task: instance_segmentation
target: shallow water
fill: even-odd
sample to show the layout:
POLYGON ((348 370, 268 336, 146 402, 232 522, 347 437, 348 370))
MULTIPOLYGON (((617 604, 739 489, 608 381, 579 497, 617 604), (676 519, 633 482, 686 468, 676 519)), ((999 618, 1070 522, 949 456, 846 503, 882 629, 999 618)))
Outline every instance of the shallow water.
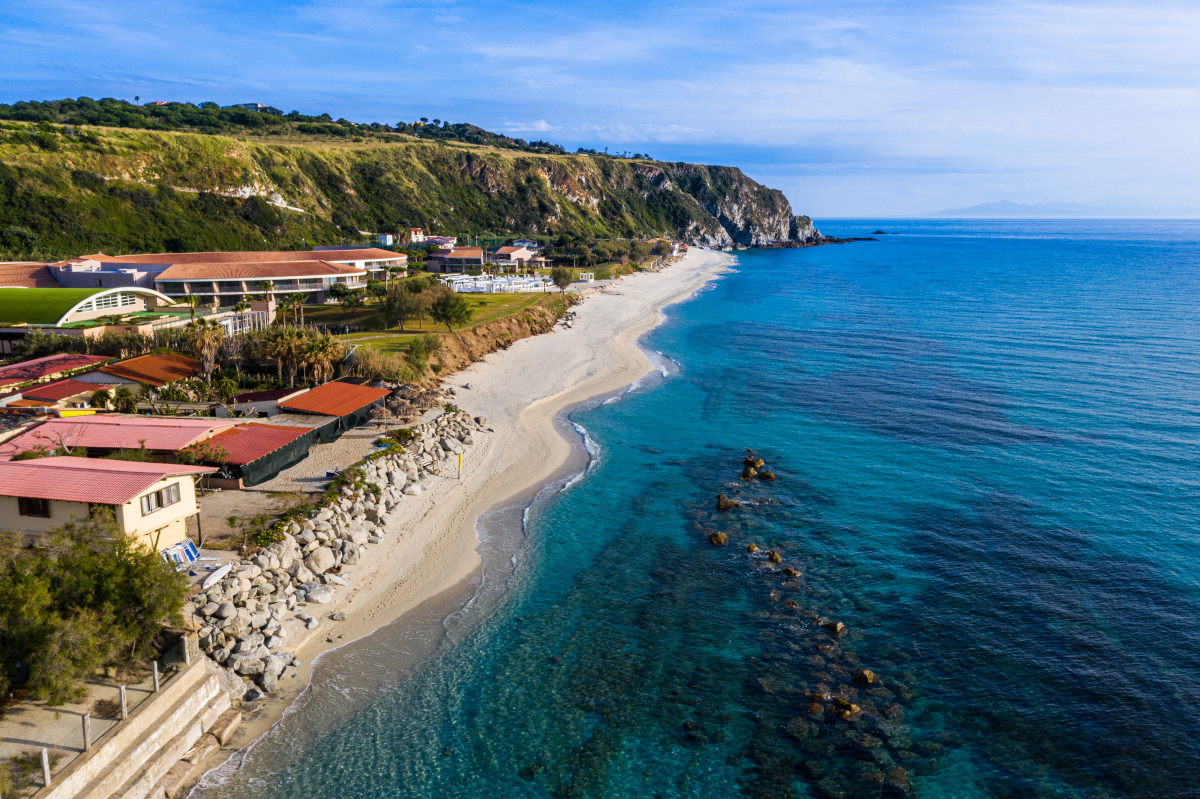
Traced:
POLYGON ((1193 570, 1200 540, 1198 437, 1200 224, 1180 222, 826 222, 824 232, 845 235, 898 230, 876 242, 740 254, 739 268, 677 307, 645 343, 663 369, 629 392, 572 413, 597 455, 583 477, 550 487, 532 506, 497 510, 479 522, 485 567, 467 608, 454 596, 321 661, 311 695, 241 765, 213 776, 199 794, 216 797, 751 796, 1194 796, 1200 775, 1200 584, 1193 570), (779 477, 773 482, 738 479, 748 447, 779 477), (716 511, 718 491, 743 501, 739 509, 716 511), (817 625, 823 620, 844 622, 849 632, 838 638, 817 625), (852 679, 865 666, 880 680, 868 686, 852 679), (705 536, 719 528, 729 546, 712 546, 705 536), (860 708, 842 720, 835 697, 860 708))

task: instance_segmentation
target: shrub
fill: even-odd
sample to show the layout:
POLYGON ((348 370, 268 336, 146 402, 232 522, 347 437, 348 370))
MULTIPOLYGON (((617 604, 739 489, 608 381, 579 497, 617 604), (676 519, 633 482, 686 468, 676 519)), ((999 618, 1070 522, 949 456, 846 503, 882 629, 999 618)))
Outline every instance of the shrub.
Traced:
POLYGON ((0 533, 0 642, 0 694, 7 690, 9 678, 22 667, 28 668, 28 685, 39 696, 59 704, 76 694, 76 683, 101 665, 130 664, 150 653, 155 636, 168 624, 182 625, 182 607, 188 593, 187 581, 153 551, 121 532, 110 509, 97 509, 87 520, 74 520, 51 530, 38 546, 26 547, 17 533, 0 533))

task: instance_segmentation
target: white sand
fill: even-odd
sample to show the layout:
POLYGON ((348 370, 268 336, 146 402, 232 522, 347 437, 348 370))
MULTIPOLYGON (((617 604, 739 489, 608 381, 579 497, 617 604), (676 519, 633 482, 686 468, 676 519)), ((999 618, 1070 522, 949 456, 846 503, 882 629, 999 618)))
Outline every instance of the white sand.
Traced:
POLYGON ((735 259, 722 253, 694 248, 686 258, 659 273, 637 273, 589 295, 577 306, 572 328, 557 327, 553 332, 525 339, 448 378, 447 384, 457 387, 459 407, 475 416, 486 416, 495 433, 480 435, 464 460, 462 480, 431 477, 431 491, 420 498, 408 498, 388 525, 391 532, 380 545, 367 549, 360 564, 345 570, 352 587, 339 590, 333 605, 310 605, 305 609, 323 621, 311 634, 294 621, 285 622, 288 633, 284 644, 304 662, 295 680, 280 682, 280 689, 230 743, 239 747, 266 731, 308 683, 313 660, 323 652, 373 632, 418 605, 468 579, 480 565, 474 524, 481 513, 531 493, 554 477, 571 455, 571 445, 554 426, 555 415, 592 397, 617 391, 653 369, 636 340, 661 321, 661 307, 688 296, 735 259), (331 612, 344 611, 348 619, 337 624, 326 619, 331 612))

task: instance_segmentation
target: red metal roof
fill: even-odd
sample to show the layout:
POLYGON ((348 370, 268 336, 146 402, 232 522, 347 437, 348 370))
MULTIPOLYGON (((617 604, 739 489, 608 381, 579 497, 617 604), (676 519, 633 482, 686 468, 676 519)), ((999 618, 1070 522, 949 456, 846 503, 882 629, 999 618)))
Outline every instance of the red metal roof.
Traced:
POLYGON ((297 411, 334 416, 343 416, 358 410, 390 394, 390 389, 379 389, 338 382, 331 382, 319 386, 295 398, 283 402, 278 405, 281 410, 297 411))
POLYGON ((297 439, 312 432, 309 428, 257 424, 247 423, 213 436, 209 443, 223 447, 228 454, 228 462, 237 465, 247 465, 291 443, 297 439))
POLYGON ((24 461, 0 463, 0 495, 119 505, 128 502, 163 478, 180 475, 212 473, 216 468, 166 464, 103 460, 63 456, 24 461))
POLYGON ((89 394, 99 390, 112 390, 113 386, 103 385, 68 379, 58 381, 39 385, 26 389, 21 392, 25 399, 34 399, 58 401, 83 394, 89 394))
POLYGON ((100 367, 99 371, 129 380, 148 383, 156 388, 169 383, 196 375, 200 370, 200 364, 196 359, 174 352, 150 354, 100 367))
POLYGON ((0 461, 9 460, 22 452, 39 447, 54 448, 60 446, 105 449, 140 449, 143 439, 148 450, 174 452, 198 441, 208 439, 211 433, 222 432, 237 423, 232 419, 214 419, 196 424, 197 420, 179 420, 180 424, 134 417, 119 417, 88 416, 50 419, 33 429, 0 444, 0 461))
POLYGON ((108 357, 69 353, 62 353, 0 367, 0 384, 19 382, 31 382, 65 372, 97 365, 113 359, 108 357))

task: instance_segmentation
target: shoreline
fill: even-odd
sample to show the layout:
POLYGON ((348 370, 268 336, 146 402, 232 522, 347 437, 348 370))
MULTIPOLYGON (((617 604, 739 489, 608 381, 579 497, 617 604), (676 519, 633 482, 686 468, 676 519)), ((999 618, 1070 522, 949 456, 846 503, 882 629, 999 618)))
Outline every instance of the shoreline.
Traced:
POLYGON ((325 655, 372 634, 423 606, 457 596, 470 600, 471 585, 481 566, 476 525, 482 513, 533 499, 540 490, 577 468, 571 464, 574 445, 556 420, 563 412, 630 385, 655 369, 637 341, 664 321, 663 308, 686 299, 737 259, 720 251, 693 249, 686 258, 659 273, 636 273, 602 289, 588 291, 570 328, 558 324, 551 333, 526 338, 448 377, 442 384, 454 388, 461 407, 472 415, 486 416, 494 432, 464 457, 463 480, 444 479, 421 501, 407 504, 400 518, 388 522, 390 535, 365 559, 366 569, 355 567, 350 590, 330 605, 319 607, 322 618, 339 611, 346 613, 345 622, 326 622, 310 633, 298 627, 294 635, 303 639, 290 647, 302 663, 295 676, 249 714, 229 744, 204 765, 201 786, 216 767, 239 767, 241 757, 284 719, 297 711, 297 701, 310 691, 317 662, 325 655))

